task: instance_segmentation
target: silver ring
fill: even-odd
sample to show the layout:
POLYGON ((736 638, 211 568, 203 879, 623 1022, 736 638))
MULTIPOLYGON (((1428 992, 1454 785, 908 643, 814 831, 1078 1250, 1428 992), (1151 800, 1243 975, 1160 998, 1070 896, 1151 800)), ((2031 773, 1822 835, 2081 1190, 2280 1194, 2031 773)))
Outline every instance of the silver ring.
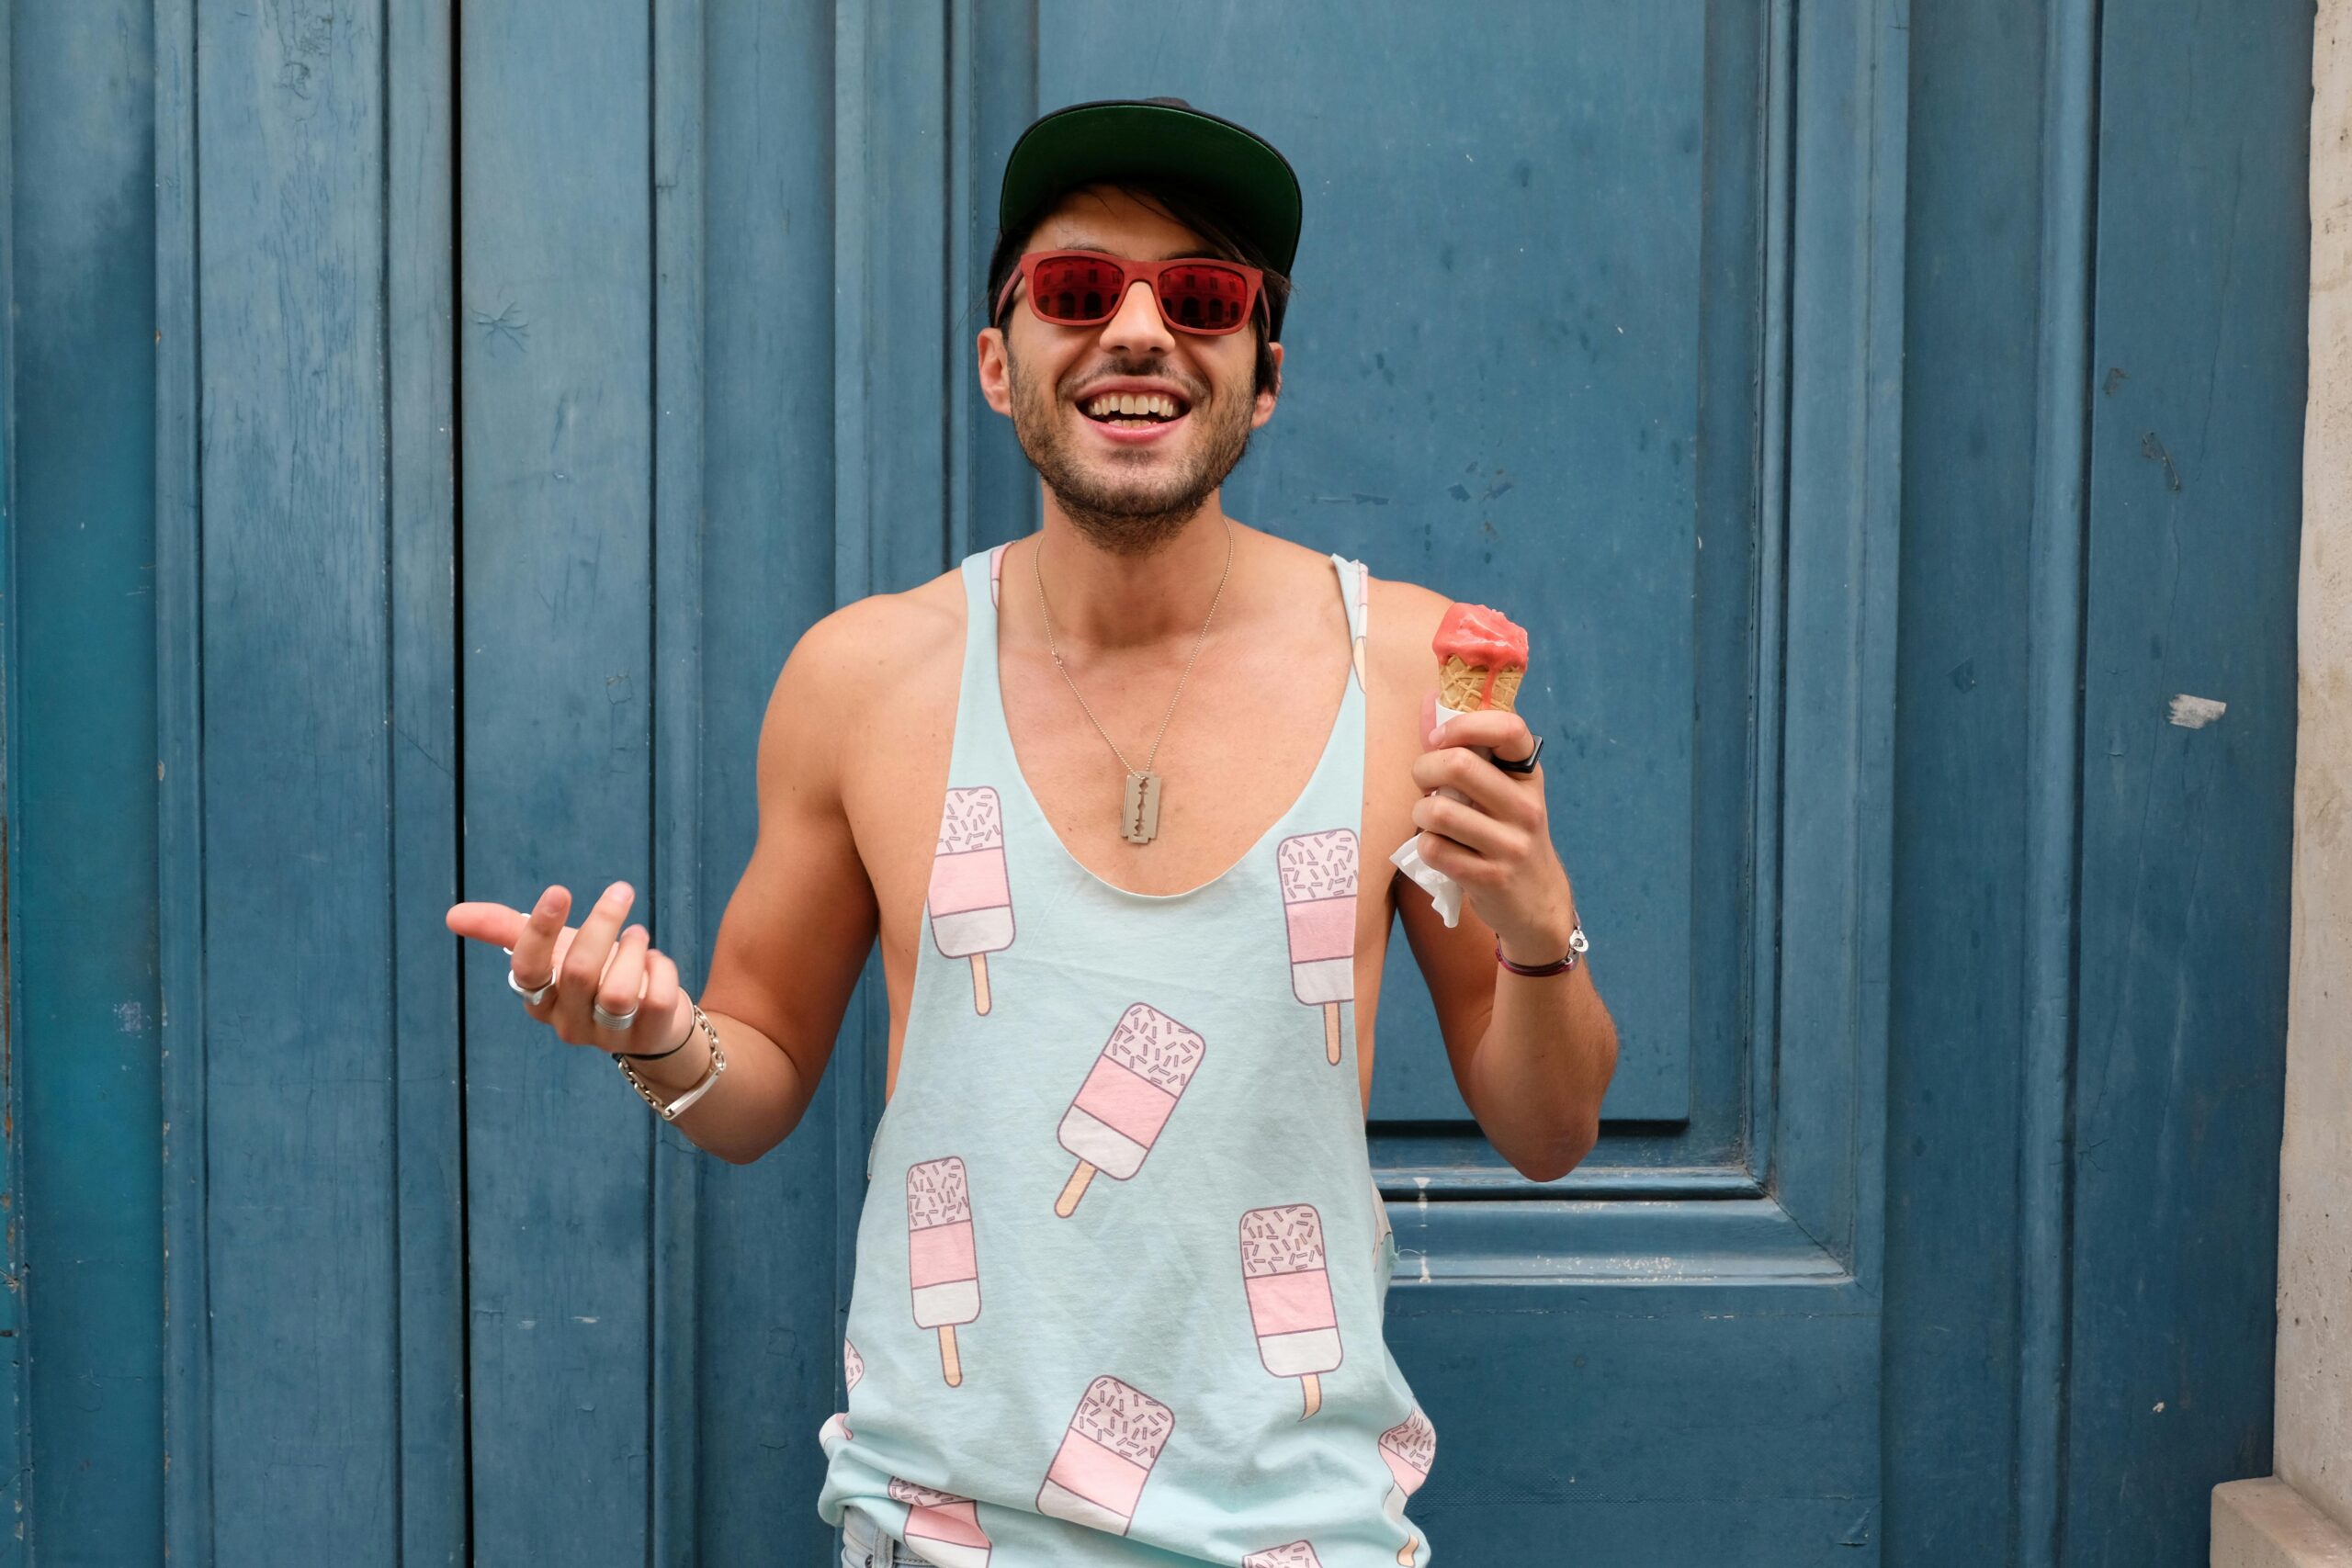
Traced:
POLYGON ((610 1030, 626 1030, 638 1015, 639 1008, 634 1005, 626 1014, 615 1014, 604 1009, 600 1002, 592 1002, 592 1018, 598 1025, 610 1030))
POLYGON ((526 988, 519 981, 510 965, 506 977, 509 987, 525 999, 527 1004, 537 1006, 552 995, 556 987, 557 976, 551 975, 549 980, 536 989, 526 988))

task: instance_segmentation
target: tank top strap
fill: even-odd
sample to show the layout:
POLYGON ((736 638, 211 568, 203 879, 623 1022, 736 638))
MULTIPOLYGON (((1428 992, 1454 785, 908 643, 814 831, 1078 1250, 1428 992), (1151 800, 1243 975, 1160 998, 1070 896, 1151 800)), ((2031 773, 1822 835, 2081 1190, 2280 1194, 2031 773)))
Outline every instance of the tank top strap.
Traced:
POLYGON ((1363 563, 1332 553, 1329 557, 1339 575, 1351 640, 1351 671, 1357 694, 1365 692, 1365 653, 1368 630, 1368 571, 1363 563))
POLYGON ((998 666, 998 613, 1002 592, 1001 576, 1008 546, 1001 543, 984 552, 973 552, 959 564, 967 607, 967 633, 954 742, 954 762, 961 774, 973 778, 1018 777, 1009 733, 1001 721, 1002 709, 998 666))

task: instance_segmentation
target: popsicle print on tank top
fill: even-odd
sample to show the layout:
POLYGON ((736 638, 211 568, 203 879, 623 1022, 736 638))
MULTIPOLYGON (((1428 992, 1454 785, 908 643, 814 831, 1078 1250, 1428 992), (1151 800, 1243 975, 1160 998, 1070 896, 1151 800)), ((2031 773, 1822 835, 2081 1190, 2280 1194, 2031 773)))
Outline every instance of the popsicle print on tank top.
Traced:
POLYGON ((986 1016, 992 1007, 987 954, 1011 947, 1016 932, 1006 860, 1001 804, 995 787, 986 785, 948 790, 925 904, 934 942, 943 956, 970 961, 975 1012, 986 1016))
POLYGON ((1249 1210, 1240 1219, 1240 1254, 1245 1290, 1261 1362, 1271 1374, 1301 1380, 1305 1408, 1301 1420, 1313 1416, 1321 1405, 1320 1376, 1340 1367, 1343 1352, 1327 1262, 1321 1216, 1313 1205, 1302 1203, 1249 1210))
POLYGON ((1358 839, 1353 829, 1344 828, 1285 838, 1278 847, 1277 864, 1286 919, 1294 993, 1301 1003, 1323 1008, 1327 1062, 1336 1066, 1341 1059, 1341 1005, 1352 999, 1355 907, 1358 884, 1358 839))
POLYGON ((900 1533, 906 1543, 925 1556, 937 1568, 988 1568, 993 1546, 978 1519, 977 1505, 972 1499, 892 1477, 887 1489, 889 1498, 908 1505, 908 1516, 900 1533))
POLYGON ((1206 1049, 1202 1037, 1148 1004, 1138 1002, 1126 1009, 1058 1125, 1057 1142, 1079 1161, 1054 1207, 1057 1216, 1070 1217, 1097 1171, 1125 1182, 1137 1172, 1198 1068, 1206 1049))
POLYGON ((1054 1458, 1036 1500, 1039 1512, 1123 1536, 1129 1530, 1137 1500, 1175 1425, 1170 1408, 1114 1377, 1098 1376, 1089 1386, 1054 1458))
POLYGON ((1420 1533, 1405 1519, 1404 1509, 1408 1497, 1425 1482, 1433 1464, 1436 1439, 1434 1430, 1416 1402, 1406 1420, 1384 1432, 1379 1440, 1380 1453, 1394 1479, 1383 1506, 1388 1517, 1412 1532, 1396 1558, 1402 1568, 1412 1568, 1420 1542, 1420 1533))
POLYGON ((978 1318, 981 1303, 968 1184, 963 1159, 953 1156, 912 1165, 906 1175, 906 1193, 909 1230, 909 1265, 914 1319, 919 1328, 937 1331, 944 1379, 951 1386, 959 1386, 964 1378, 955 1329, 978 1318))
POLYGON ((1311 1543, 1302 1540, 1278 1547, 1246 1554, 1242 1561, 1242 1568, 1324 1568, 1311 1543))
MULTIPOLYGON (((854 1343, 843 1337, 844 1396, 854 1392, 865 1374, 865 1363, 854 1343)), ((854 1440, 854 1433, 847 1424, 846 1411, 831 1413, 820 1430, 820 1441, 821 1447, 831 1440, 846 1441, 854 1440)))

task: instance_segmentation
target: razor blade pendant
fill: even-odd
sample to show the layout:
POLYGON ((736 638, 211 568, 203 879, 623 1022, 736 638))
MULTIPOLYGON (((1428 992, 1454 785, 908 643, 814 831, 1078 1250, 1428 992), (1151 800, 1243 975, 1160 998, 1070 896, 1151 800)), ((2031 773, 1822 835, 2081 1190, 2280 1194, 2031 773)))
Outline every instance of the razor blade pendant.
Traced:
POLYGON ((1122 818, 1122 832, 1126 841, 1137 844, 1148 843, 1156 836, 1161 782, 1160 776, 1154 771, 1131 772, 1127 774, 1122 818))

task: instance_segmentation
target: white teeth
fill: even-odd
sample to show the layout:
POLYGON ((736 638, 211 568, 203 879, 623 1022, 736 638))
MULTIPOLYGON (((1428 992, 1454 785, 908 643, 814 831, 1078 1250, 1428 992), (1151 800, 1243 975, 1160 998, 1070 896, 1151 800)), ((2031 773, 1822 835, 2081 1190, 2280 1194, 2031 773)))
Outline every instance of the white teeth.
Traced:
POLYGON ((1173 398, 1155 393, 1105 393, 1090 400, 1083 406, 1083 412, 1096 418, 1125 416, 1155 415, 1167 419, 1178 417, 1180 411, 1173 398))

